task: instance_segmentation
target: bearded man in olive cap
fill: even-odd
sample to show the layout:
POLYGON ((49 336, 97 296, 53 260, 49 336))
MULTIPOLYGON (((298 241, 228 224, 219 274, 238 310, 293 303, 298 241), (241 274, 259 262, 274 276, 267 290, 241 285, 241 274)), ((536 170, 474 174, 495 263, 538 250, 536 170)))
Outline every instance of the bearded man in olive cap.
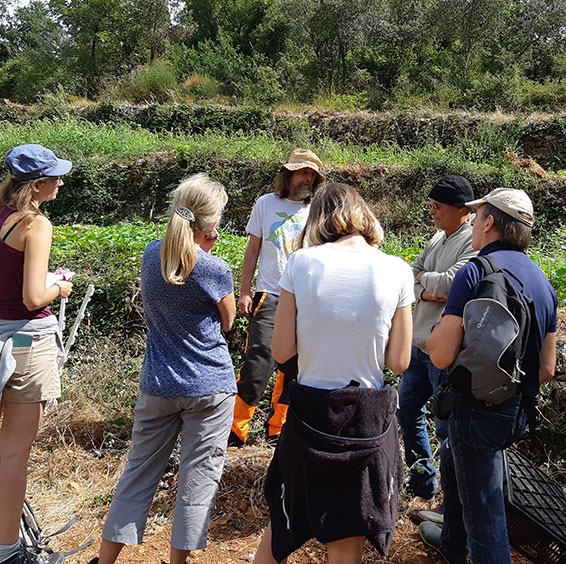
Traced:
MULTIPOLYGON (((417 303, 413 315, 413 343, 410 366, 402 376, 399 388, 399 403, 398 418, 403 438, 406 462, 409 469, 409 480, 408 487, 411 494, 429 500, 437 490, 436 470, 429 441, 425 420, 426 403, 432 395, 435 387, 445 382, 446 374, 432 365, 426 346, 426 341, 435 323, 439 320, 456 273, 468 260, 478 253, 472 249, 472 229, 469 222, 470 210, 464 204, 475 198, 470 181, 461 176, 451 175, 440 179, 433 187, 429 195, 429 213, 438 231, 427 244, 413 265, 417 303)), ((446 436, 446 422, 435 421, 437 437, 441 440, 446 436)), ((419 513, 420 518, 442 521, 441 509, 438 516, 429 511, 419 513)))
MULTIPOLYGON (((280 293, 279 281, 284 270, 289 256, 294 250, 309 213, 310 201, 317 187, 326 178, 320 173, 321 161, 312 151, 297 148, 291 154, 287 163, 282 165, 274 181, 274 193, 261 196, 255 204, 246 228, 249 234, 249 242, 245 253, 238 307, 241 312, 250 316, 247 343, 244 362, 239 371, 237 383, 238 387, 233 424, 229 444, 239 446, 246 442, 250 422, 257 406, 264 393, 275 364, 271 354, 271 346, 275 315, 280 293), (250 288, 259 258, 259 269, 254 294, 250 288)), ((272 397, 272 413, 267 423, 267 441, 275 442, 278 438, 287 413, 286 399, 282 395, 288 381, 296 377, 297 371, 297 356, 278 366, 277 378, 272 397)))

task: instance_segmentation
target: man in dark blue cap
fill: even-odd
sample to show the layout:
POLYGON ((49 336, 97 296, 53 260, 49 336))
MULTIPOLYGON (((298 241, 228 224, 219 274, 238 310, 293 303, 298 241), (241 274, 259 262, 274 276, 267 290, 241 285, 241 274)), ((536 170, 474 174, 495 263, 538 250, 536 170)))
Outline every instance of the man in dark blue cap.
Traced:
MULTIPOLYGON (((434 185, 429 195, 429 213, 438 231, 428 243, 413 265, 417 303, 413 315, 413 344, 410 367, 402 376, 399 388, 399 405, 398 416, 404 443, 406 463, 409 468, 409 489, 412 494, 429 500, 437 490, 436 470, 425 423, 426 404, 432 395, 434 388, 445 381, 445 374, 431 363, 426 346, 426 341, 435 323, 439 320, 454 277, 459 268, 478 253, 472 249, 472 230, 469 222, 470 210, 463 205, 474 198, 472 186, 465 177, 452 175, 444 177, 434 185)), ((445 422, 435 421, 438 439, 445 438, 445 422)))

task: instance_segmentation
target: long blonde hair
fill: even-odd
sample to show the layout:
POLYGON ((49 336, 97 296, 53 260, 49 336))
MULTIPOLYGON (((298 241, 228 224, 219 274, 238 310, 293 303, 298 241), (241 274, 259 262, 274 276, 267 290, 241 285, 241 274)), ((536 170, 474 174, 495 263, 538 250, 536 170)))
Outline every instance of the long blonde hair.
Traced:
POLYGON ((172 198, 168 213, 170 217, 167 225, 167 229, 161 244, 160 254, 162 275, 166 281, 176 285, 183 284, 192 271, 197 261, 197 246, 194 240, 194 236, 219 222, 228 197, 222 184, 211 180, 206 173, 197 173, 182 181, 176 189, 171 194, 172 198), (194 215, 194 219, 188 219, 182 216, 183 211, 177 208, 186 208, 194 215))
POLYGON ((310 208, 309 215, 299 241, 299 246, 304 246, 305 241, 309 246, 313 246, 335 241, 343 236, 358 232, 363 236, 369 245, 380 245, 383 240, 383 230, 379 222, 359 193, 351 186, 339 183, 330 183, 320 188, 314 196, 310 208))
POLYGON ((36 216, 43 215, 38 206, 33 204, 34 190, 33 190, 35 182, 43 182, 50 179, 47 177, 42 177, 37 179, 25 180, 19 180, 9 175, 0 183, 0 208, 7 207, 14 208, 23 214, 23 218, 22 225, 27 228, 36 216))

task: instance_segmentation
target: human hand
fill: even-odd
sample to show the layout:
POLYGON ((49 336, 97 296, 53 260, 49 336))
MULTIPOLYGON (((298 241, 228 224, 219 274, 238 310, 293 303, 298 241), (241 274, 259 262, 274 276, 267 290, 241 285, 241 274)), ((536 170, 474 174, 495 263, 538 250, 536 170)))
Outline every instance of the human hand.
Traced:
POLYGON ((57 297, 64 298, 68 298, 72 290, 73 285, 71 282, 63 280, 59 280, 61 281, 56 282, 56 284, 59 288, 59 296, 57 297))
POLYGON ((426 301, 434 302, 443 303, 447 301, 446 298, 442 297, 438 297, 433 295, 424 289, 420 296, 421 300, 426 301))
POLYGON ((423 270, 419 272, 416 276, 416 279, 419 283, 422 276, 426 271, 423 270))
POLYGON ((63 276, 63 280, 65 280, 69 281, 74 277, 76 273, 70 270, 59 267, 57 267, 56 271, 55 269, 55 274, 63 276))
POLYGON ((237 306, 241 313, 246 314, 251 314, 252 310, 252 305, 253 301, 252 297, 250 293, 244 293, 240 295, 237 304, 237 306))

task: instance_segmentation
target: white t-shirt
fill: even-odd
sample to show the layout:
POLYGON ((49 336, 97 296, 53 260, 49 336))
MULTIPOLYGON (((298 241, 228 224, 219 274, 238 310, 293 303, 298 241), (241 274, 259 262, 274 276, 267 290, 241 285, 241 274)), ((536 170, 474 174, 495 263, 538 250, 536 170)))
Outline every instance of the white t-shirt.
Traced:
POLYGON ((298 380, 301 384, 324 389, 335 389, 347 386, 353 379, 366 388, 379 388, 383 386, 384 356, 393 317, 397 308, 410 305, 414 300, 414 282, 411 267, 400 258, 388 255, 374 247, 349 247, 332 243, 299 250, 290 257, 280 287, 295 295, 297 310, 297 341, 299 360, 298 380))
POLYGON ((256 285, 256 291, 280 295, 279 281, 287 263, 289 255, 295 250, 298 239, 308 216, 310 205, 300 201, 295 201, 279 197, 272 193, 261 196, 254 206, 246 228, 247 232, 262 239, 262 243, 259 257, 259 270, 256 285))

